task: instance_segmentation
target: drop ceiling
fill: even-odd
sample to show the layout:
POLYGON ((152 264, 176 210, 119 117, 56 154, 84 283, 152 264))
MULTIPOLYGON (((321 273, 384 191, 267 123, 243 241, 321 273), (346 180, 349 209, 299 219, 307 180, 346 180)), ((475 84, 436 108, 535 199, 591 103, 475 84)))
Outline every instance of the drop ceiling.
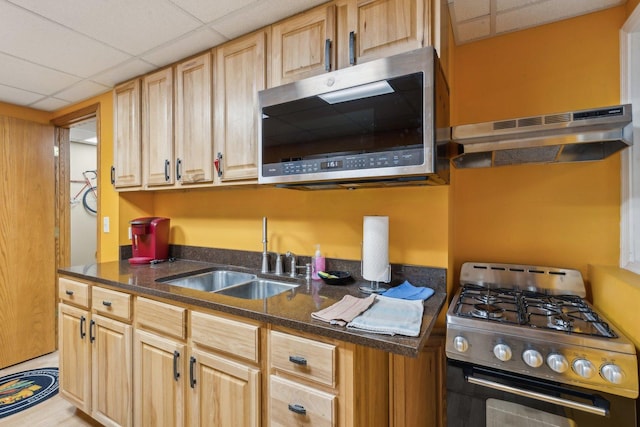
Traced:
MULTIPOLYGON (((327 0, 58 0, 54 1, 32 0, 0 0, 0 101, 47 111, 52 111, 108 91, 117 83, 148 72, 325 2, 327 0)), ((582 14, 625 3, 619 0, 448 0, 456 43, 463 43, 582 14)))

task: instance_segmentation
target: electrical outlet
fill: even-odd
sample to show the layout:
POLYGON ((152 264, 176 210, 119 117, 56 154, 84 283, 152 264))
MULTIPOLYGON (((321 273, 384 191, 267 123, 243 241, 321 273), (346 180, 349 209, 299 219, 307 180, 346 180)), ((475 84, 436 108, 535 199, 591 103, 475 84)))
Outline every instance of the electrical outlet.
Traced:
POLYGON ((128 227, 128 239, 131 240, 132 238, 132 236, 131 227, 128 227))
POLYGON ((106 217, 103 217, 103 232, 105 233, 109 233, 110 229, 110 220, 108 216, 104 216, 106 217))

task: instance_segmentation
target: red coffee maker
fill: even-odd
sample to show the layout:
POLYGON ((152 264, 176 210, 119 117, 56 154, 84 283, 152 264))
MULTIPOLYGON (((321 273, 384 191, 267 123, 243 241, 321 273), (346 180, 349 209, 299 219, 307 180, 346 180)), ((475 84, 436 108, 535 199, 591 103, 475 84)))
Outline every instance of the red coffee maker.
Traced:
POLYGON ((148 264, 155 260, 160 261, 167 260, 168 258, 170 219, 158 217, 145 217, 130 220, 132 243, 132 247, 133 257, 129 259, 129 264, 148 264))

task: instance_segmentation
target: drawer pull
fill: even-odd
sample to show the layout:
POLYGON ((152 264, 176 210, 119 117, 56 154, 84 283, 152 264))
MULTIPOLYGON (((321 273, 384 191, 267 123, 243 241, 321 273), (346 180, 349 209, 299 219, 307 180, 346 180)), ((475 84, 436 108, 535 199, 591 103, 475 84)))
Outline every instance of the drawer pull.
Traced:
POLYGON ((107 307, 111 307, 112 303, 109 301, 105 301, 107 300, 103 301, 102 300, 102 304, 107 307))
POLYGON ((302 415, 306 415, 306 410, 304 406, 299 404, 288 404, 288 409, 292 412, 302 415))
POLYGON ((72 296, 74 293, 75 292, 71 290, 67 290, 65 291, 66 295, 72 296))
POLYGON ((293 363, 298 365, 305 366, 307 365, 307 361, 304 357, 300 356, 289 356, 289 361, 293 363))

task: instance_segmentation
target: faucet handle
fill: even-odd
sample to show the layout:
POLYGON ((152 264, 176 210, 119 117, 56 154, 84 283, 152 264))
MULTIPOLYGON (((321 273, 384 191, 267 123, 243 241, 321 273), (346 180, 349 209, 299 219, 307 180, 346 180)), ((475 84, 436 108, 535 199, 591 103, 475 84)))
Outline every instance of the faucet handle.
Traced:
POLYGON ((278 253, 275 253, 276 257, 275 271, 273 272, 277 275, 279 275, 283 274, 282 256, 278 253))

